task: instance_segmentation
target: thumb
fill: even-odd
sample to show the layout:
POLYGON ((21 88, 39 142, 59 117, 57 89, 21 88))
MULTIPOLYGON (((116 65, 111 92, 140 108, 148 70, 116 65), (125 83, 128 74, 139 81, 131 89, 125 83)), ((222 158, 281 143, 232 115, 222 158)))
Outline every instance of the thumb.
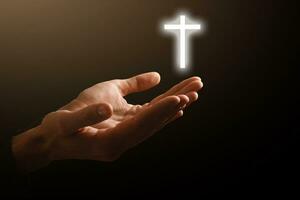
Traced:
POLYGON ((122 94, 122 96, 125 96, 132 93, 144 91, 149 89, 157 85, 160 81, 160 77, 159 73, 155 72, 150 72, 142 74, 126 79, 120 80, 119 88, 122 94))
POLYGON ((95 124, 103 121, 111 117, 112 113, 112 108, 110 104, 100 103, 102 104, 96 104, 88 106, 80 110, 73 112, 71 112, 66 115, 62 118, 63 126, 66 132, 68 133, 72 133, 77 131, 77 130, 86 126, 94 125, 95 124))

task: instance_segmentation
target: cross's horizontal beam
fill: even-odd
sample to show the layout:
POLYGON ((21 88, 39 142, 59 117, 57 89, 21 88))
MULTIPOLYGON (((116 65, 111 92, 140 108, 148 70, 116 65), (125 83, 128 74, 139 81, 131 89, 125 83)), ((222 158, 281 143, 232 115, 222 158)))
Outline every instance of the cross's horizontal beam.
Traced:
POLYGON ((168 25, 164 25, 164 29, 169 30, 178 30, 182 29, 189 30, 197 30, 201 29, 201 25, 180 25, 166 24, 168 25))

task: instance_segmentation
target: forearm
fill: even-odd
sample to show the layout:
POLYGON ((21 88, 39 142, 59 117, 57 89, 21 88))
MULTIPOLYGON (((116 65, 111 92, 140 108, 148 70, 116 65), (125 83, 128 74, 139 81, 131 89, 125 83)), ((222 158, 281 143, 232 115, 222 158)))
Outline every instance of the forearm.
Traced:
POLYGON ((35 170, 40 168, 49 164, 51 160, 49 156, 50 155, 49 150, 49 146, 44 136, 43 135, 39 126, 36 127, 25 132, 14 137, 12 141, 12 151, 16 160, 17 168, 21 173, 28 173, 35 170))

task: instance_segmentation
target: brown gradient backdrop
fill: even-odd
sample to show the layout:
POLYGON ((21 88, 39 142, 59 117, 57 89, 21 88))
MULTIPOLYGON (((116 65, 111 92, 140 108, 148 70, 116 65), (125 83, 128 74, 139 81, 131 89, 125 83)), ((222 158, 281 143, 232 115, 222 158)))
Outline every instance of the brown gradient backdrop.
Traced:
POLYGON ((112 163, 104 163, 88 161, 63 161, 55 163, 31 175, 30 193, 42 192, 46 193, 97 194, 108 191, 123 195, 139 194, 143 195, 155 192, 171 193, 175 191, 193 193, 206 191, 210 189, 221 190, 225 188, 234 188, 241 184, 249 182, 259 189, 272 178, 275 170, 271 168, 284 157, 281 145, 287 143, 282 138, 284 131, 280 131, 287 117, 285 113, 286 104, 280 101, 278 91, 283 91, 283 81, 288 72, 281 64, 285 62, 284 51, 285 27, 278 29, 282 25, 284 6, 271 0, 264 1, 236 0, 225 1, 217 0, 172 0, 168 1, 148 0, 42 0, 0 0, 0 53, 1 97, 0 108, 3 130, 16 130, 24 128, 47 113, 60 107, 76 96, 80 91, 96 83, 116 78, 123 78, 147 71, 159 71, 162 77, 161 85, 147 93, 130 96, 128 100, 138 103, 143 103, 188 76, 197 75, 202 77, 205 87, 198 102, 187 111, 184 118, 171 125, 138 147, 128 152, 119 161, 112 163), (174 71, 172 38, 163 36, 159 32, 159 24, 162 19, 174 16, 178 9, 187 9, 193 17, 202 19, 207 25, 205 32, 193 40, 193 70, 188 74, 177 75, 174 71))

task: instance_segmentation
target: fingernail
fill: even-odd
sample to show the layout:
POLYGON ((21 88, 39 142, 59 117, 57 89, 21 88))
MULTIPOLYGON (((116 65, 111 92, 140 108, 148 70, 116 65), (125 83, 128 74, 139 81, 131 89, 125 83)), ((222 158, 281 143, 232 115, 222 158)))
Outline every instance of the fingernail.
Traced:
POLYGON ((199 79, 201 82, 201 78, 198 76, 194 76, 194 78, 199 79))
POLYGON ((100 107, 99 107, 97 111, 100 116, 107 116, 109 114, 107 109, 102 106, 100 107))

